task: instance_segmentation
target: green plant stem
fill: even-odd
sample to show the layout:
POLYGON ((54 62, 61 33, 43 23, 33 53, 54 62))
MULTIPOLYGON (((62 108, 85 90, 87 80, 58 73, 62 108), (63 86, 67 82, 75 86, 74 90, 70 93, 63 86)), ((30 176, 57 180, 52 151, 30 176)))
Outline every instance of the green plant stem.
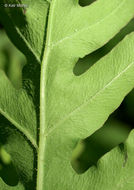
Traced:
POLYGON ((41 74, 40 91, 40 127, 39 142, 38 157, 37 174, 37 190, 45 190, 43 189, 44 173, 44 167, 43 167, 45 163, 45 153, 46 141, 46 137, 45 132, 47 127, 46 124, 46 93, 45 88, 46 90, 47 72, 47 65, 49 52, 47 48, 46 49, 45 54, 44 52, 44 57, 42 63, 41 70, 41 74))
POLYGON ((46 108, 45 103, 46 105, 45 100, 45 85, 46 87, 45 80, 46 82, 45 77, 45 64, 46 60, 44 60, 41 68, 41 75, 40 92, 40 127, 39 144, 38 159, 37 180, 37 190, 43 190, 43 185, 44 173, 44 169, 43 164, 44 166, 45 152, 45 148, 46 142, 45 144, 46 139, 45 134, 45 128, 46 120, 45 116, 46 110, 45 110, 46 108))
POLYGON ((51 27, 52 15, 51 15, 53 8, 53 3, 51 3, 49 14, 47 30, 47 33, 46 44, 43 59, 41 67, 40 87, 40 126, 39 143, 38 157, 37 172, 37 190, 44 190, 44 179, 45 173, 44 169, 45 159, 46 139, 47 137, 45 133, 47 127, 46 124, 46 94, 47 76, 47 67, 50 50, 50 41, 51 27))

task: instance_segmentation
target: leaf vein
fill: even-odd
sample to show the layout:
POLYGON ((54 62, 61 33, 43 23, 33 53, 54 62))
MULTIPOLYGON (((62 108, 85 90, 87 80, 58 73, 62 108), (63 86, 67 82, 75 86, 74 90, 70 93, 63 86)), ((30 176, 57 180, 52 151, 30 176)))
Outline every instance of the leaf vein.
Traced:
POLYGON ((17 122, 12 118, 4 111, 0 108, 0 113, 6 118, 15 126, 16 126, 17 129, 26 136, 26 137, 36 149, 38 148, 37 144, 35 140, 31 135, 28 130, 24 129, 26 128, 21 127, 19 123, 17 122))
POLYGON ((94 27, 104 21, 104 20, 112 15, 117 11, 118 11, 119 8, 124 4, 126 0, 124 0, 118 5, 120 6, 116 6, 118 7, 112 11, 112 12, 102 19, 94 24, 87 27, 83 28, 72 34, 68 36, 67 36, 60 40, 56 42, 51 44, 50 47, 50 49, 52 49, 62 43, 69 39, 73 38, 73 37, 78 35, 78 34, 82 33, 87 30, 94 27))
POLYGON ((83 107, 87 105, 92 101, 99 95, 104 92, 104 90, 108 87, 122 75, 130 68, 134 65, 134 62, 133 62, 129 65, 121 72, 108 83, 99 91, 93 95, 90 99, 85 101, 85 102, 81 104, 66 116, 55 125, 54 124, 52 129, 51 127, 48 131, 49 132, 46 132, 45 136, 48 136, 49 135, 57 128, 63 123, 67 120, 74 114, 78 111, 83 107))

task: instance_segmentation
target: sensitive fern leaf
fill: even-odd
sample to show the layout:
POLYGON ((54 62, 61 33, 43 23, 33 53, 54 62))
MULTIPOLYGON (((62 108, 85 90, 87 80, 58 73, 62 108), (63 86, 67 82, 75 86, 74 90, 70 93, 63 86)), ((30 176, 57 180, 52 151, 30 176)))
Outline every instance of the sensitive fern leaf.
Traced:
MULTIPOLYGON (((83 174, 79 175, 74 171, 71 165, 71 157, 73 150, 80 139, 85 138, 93 133, 103 125, 109 116, 120 104, 125 96, 131 91, 134 86, 134 33, 130 34, 109 53, 101 59, 87 71, 78 77, 73 73, 73 69, 78 59, 83 57, 101 47, 118 33, 122 27, 126 25, 133 16, 134 6, 133 0, 99 0, 88 6, 81 7, 76 0, 29 1, 23 0, 21 2, 28 5, 25 15, 21 8, 9 8, 0 7, 0 19, 13 43, 24 53, 27 58, 27 64, 23 70, 23 87, 19 90, 14 88, 11 82, 6 76, 4 72, 0 69, 0 112, 2 116, 0 128, 0 134, 8 134, 5 141, 1 141, 7 151, 11 154, 13 163, 17 170, 19 181, 17 186, 10 187, 0 180, 1 190, 16 190, 31 190, 35 189, 40 190, 59 190, 63 189, 68 190, 87 190, 92 189, 96 190, 113 189, 128 189, 133 187, 133 183, 122 183, 127 177, 130 182, 133 170, 132 158, 133 156, 133 131, 126 143, 126 151, 129 158, 124 166, 124 153, 117 148, 112 151, 103 157, 99 162, 98 168, 93 167, 83 174), (36 166, 37 168, 37 185, 32 185, 32 181, 36 182, 36 166), (3 124, 7 121, 6 128, 3 124), (41 130, 38 135, 38 128, 41 130)), ((2 0, 2 3, 18 3, 18 1, 2 0)))

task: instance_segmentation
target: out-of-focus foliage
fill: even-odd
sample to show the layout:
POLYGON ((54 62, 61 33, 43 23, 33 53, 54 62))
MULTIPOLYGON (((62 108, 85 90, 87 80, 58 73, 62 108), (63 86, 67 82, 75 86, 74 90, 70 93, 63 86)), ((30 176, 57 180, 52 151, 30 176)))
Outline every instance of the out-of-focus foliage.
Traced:
POLYGON ((19 51, 15 47, 10 41, 7 36, 3 30, 0 30, 0 69, 4 70, 7 76, 16 88, 20 88, 22 84, 22 69, 25 64, 26 64, 26 60, 23 54, 19 51))
POLYGON ((0 148, 0 176, 6 184, 10 185, 11 186, 15 186, 18 182, 18 176, 16 172, 16 170, 12 163, 12 161, 10 155, 6 152, 2 146, 0 148))
POLYGON ((131 130, 131 128, 129 125, 125 124, 124 123, 114 119, 113 116, 105 123, 105 125, 104 126, 92 135, 84 140, 79 142, 79 143, 75 149, 72 156, 72 165, 76 172, 81 173, 85 172, 88 168, 94 165, 98 166, 97 165, 98 160, 106 153, 111 150, 118 145, 122 143, 127 139, 128 135, 131 130))
MULTIPOLYGON (((7 36, 7 35, 3 29, 2 27, 0 30, 0 69, 4 71, 9 79, 12 83, 13 86, 17 89, 21 88, 22 84, 22 69, 23 67, 26 63, 26 59, 24 55, 19 51, 17 49, 11 42, 7 36)), ((17 184, 18 182, 18 175, 17 175, 15 167, 13 166, 11 157, 5 150, 1 144, 0 147, 0 176, 6 184, 13 186, 17 184)), ((0 121, 2 122, 1 118, 0 116, 0 121)))

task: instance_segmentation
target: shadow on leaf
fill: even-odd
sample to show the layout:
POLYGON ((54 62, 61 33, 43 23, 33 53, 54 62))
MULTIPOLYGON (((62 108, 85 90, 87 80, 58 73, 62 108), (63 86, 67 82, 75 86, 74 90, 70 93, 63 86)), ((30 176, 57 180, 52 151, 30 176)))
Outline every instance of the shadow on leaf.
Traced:
POLYGON ((80 58, 77 63, 76 63, 74 67, 73 72, 76 76, 79 76, 86 72, 88 69, 98 61, 112 50, 125 36, 133 31, 134 31, 134 19, 132 19, 118 34, 105 45, 99 49, 84 57, 85 58, 80 58))

